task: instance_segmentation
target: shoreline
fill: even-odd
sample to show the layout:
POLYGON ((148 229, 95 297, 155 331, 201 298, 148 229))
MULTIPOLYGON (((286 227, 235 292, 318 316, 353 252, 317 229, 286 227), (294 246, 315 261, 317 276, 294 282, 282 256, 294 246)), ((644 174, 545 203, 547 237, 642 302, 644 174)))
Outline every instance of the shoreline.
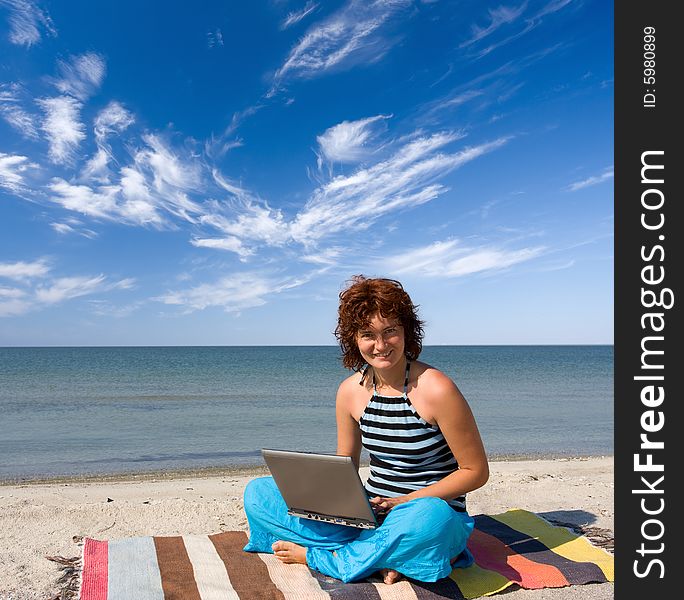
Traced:
MULTIPOLYGON (((23 476, 0 478, 0 489, 4 487, 81 483, 85 484, 110 482, 114 483, 162 480, 191 479, 209 477, 256 477, 269 474, 266 465, 245 464, 245 465, 209 466, 205 467, 162 469, 143 471, 116 471, 108 473, 96 473, 80 474, 23 476)), ((613 453, 597 454, 577 454, 542 453, 538 454, 493 455, 488 457, 489 463, 507 462, 544 461, 584 461, 594 459, 613 458, 613 453)), ((360 467, 364 468, 368 467, 368 461, 361 461, 360 467)))

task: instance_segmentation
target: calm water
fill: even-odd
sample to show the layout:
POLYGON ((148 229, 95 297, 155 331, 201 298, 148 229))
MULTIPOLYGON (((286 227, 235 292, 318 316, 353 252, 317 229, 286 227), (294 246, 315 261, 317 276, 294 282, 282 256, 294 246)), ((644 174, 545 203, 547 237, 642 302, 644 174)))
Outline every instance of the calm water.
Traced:
MULTIPOLYGON (((261 464, 259 449, 269 447, 325 452, 335 451, 334 397, 337 385, 347 372, 340 366, 337 347, 137 347, 133 348, 0 348, 0 479, 261 464)), ((489 456, 601 455, 613 453, 613 346, 434 346, 425 348, 420 358, 444 371, 455 380, 474 410, 489 456)))

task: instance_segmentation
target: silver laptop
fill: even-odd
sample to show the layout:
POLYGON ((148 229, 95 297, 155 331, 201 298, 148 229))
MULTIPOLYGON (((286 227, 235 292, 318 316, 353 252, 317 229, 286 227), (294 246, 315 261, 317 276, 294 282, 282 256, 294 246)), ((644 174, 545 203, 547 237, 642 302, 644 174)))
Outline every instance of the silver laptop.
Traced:
POLYGON ((279 490, 287 505, 289 514, 304 518, 367 529, 375 529, 379 523, 372 509, 357 470, 351 458, 336 455, 268 449, 262 449, 262 454, 279 490))

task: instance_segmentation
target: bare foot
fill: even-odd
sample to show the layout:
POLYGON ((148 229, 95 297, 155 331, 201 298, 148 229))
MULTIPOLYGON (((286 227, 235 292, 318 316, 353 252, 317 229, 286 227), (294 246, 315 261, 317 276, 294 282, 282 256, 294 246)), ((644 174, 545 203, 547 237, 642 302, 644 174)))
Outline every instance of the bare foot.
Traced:
POLYGON ((385 584, 394 584, 402 579, 402 575, 395 570, 389 569, 381 569, 381 575, 385 584))
POLYGON ((278 541, 271 545, 277 559, 285 563, 290 563, 307 564, 306 557, 306 548, 292 542, 284 541, 278 541))

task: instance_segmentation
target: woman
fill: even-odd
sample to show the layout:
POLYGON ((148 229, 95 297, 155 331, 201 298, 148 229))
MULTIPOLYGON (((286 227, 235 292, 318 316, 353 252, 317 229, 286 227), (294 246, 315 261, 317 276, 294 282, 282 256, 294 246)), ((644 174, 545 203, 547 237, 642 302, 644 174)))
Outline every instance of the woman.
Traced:
POLYGON ((474 525, 466 510, 465 494, 482 486, 489 479, 487 458, 472 412, 455 384, 442 372, 417 360, 422 348, 423 329, 412 301, 398 281, 356 276, 341 294, 335 334, 342 349, 344 366, 358 371, 340 384, 336 397, 337 455, 351 456, 358 468, 362 446, 370 454, 370 475, 366 485, 372 507, 383 521, 376 530, 365 530, 291 517, 271 477, 256 479, 245 490, 245 508, 250 526, 250 539, 245 551, 271 552, 284 563, 302 563, 325 574, 346 581, 360 580, 379 570, 385 583, 394 583, 403 575, 422 581, 435 581, 449 574, 454 566, 468 566, 473 560, 465 545, 474 525))

